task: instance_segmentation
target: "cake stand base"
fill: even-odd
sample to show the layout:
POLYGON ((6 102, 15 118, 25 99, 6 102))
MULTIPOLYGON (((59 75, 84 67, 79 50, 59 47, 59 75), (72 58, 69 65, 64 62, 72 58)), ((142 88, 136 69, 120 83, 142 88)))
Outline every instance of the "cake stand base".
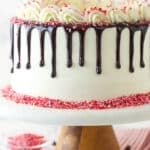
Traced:
POLYGON ((56 150, 111 150, 119 150, 119 146, 113 130, 112 126, 103 126, 95 127, 97 126, 90 127, 86 126, 80 127, 73 126, 71 127, 62 127, 58 140, 56 148, 56 150))

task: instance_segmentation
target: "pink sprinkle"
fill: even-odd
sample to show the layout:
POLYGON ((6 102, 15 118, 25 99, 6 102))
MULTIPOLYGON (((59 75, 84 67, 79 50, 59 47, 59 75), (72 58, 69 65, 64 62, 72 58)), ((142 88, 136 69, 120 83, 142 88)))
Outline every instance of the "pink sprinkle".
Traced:
POLYGON ((125 5, 122 9, 122 10, 125 14, 127 8, 125 5))
POLYGON ((65 2, 64 7, 68 7, 68 4, 66 3, 65 2))
POLYGON ((2 92, 2 96, 7 100, 13 101, 14 102, 18 104, 22 104, 29 105, 46 108, 53 109, 85 109, 96 110, 109 109, 122 108, 134 106, 138 106, 148 104, 150 104, 150 92, 140 94, 140 93, 132 95, 113 98, 105 100, 95 100, 87 101, 85 100, 81 102, 75 101, 64 101, 56 99, 47 98, 41 97, 35 97, 27 95, 23 95, 16 92, 12 90, 13 89, 9 86, 0 91, 2 92))
POLYGON ((105 14, 107 13, 107 10, 101 9, 103 8, 95 7, 91 7, 90 10, 87 11, 87 13, 90 13, 92 11, 98 11, 105 14))
MULTIPOLYGON (((33 134, 28 133, 30 134, 25 134, 19 135, 15 137, 9 137, 8 140, 8 146, 10 150, 28 150, 34 147, 39 146, 40 146, 40 145, 45 143, 44 137, 42 136, 37 135, 33 134)), ((34 150, 42 150, 42 148, 34 148, 34 150)))
MULTIPOLYGON (((56 26, 60 25, 65 26, 67 25, 67 23, 63 23, 58 21, 51 21, 43 23, 42 23, 38 21, 29 21, 21 19, 18 18, 18 17, 14 17, 10 19, 11 23, 20 25, 24 25, 22 24, 33 26, 31 25, 36 25, 51 26, 56 26)), ((87 22, 83 22, 80 24, 78 24, 78 27, 83 27, 81 26, 85 27, 91 25, 91 24, 87 22)), ((144 21, 146 20, 138 22, 136 22, 142 25, 143 24, 150 24, 150 21, 144 21)), ((102 22, 98 24, 96 25, 98 26, 108 25, 111 23, 102 22)), ((75 24, 70 24, 72 26, 75 24)))

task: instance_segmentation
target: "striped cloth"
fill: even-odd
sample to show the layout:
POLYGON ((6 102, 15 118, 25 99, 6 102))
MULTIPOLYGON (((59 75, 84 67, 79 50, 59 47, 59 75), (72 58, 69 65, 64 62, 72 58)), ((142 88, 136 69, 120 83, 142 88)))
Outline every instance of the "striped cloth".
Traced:
POLYGON ((118 140, 118 142, 120 146, 121 150, 150 150, 150 130, 149 128, 135 129, 120 129, 116 128, 115 130, 116 136, 118 140))

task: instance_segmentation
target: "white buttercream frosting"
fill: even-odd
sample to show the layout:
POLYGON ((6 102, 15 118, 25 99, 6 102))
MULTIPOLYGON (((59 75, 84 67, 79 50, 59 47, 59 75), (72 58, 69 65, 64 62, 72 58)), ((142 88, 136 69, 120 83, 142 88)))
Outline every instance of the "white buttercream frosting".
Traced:
POLYGON ((43 22, 53 21, 57 21, 59 16, 58 15, 59 11, 59 7, 55 5, 50 5, 48 6, 43 9, 42 10, 40 13, 40 21, 43 22))
POLYGON ((118 23, 125 22, 129 22, 130 20, 129 21, 129 16, 121 10, 120 10, 114 9, 116 10, 110 11, 108 15, 110 20, 112 23, 117 22, 118 23))
POLYGON ((104 9, 104 11, 100 9, 94 8, 90 8, 86 10, 85 14, 85 18, 87 22, 95 24, 102 22, 105 23, 105 22, 109 22, 109 19, 107 15, 106 16, 106 12, 104 9))
MULTIPOLYGON (((114 97, 119 97, 125 95, 130 95, 138 93, 145 93, 150 91, 150 74, 149 64, 150 60, 149 41, 150 28, 145 36, 144 49, 144 56, 145 68, 139 68, 140 54, 140 42, 141 34, 138 32, 135 33, 134 40, 135 38, 134 47, 134 63, 135 73, 129 73, 129 44, 130 38, 129 33, 129 29, 125 29, 122 31, 121 38, 120 49, 121 67, 119 70, 115 68, 116 46, 116 28, 111 28, 107 29, 103 32, 102 41, 102 75, 97 75, 95 71, 96 53, 96 35, 95 28, 90 28, 86 31, 85 38, 85 66, 80 68, 79 63, 79 55, 80 39, 79 32, 74 32, 72 39, 72 54, 73 66, 69 70, 66 66, 67 56, 67 43, 66 45, 67 38, 66 33, 64 28, 60 27, 57 30, 56 42, 57 52, 57 67, 56 65, 57 74, 56 78, 51 78, 50 74, 52 70, 51 64, 52 52, 52 48, 50 44, 50 38, 48 33, 46 33, 45 38, 45 66, 41 68, 38 66, 40 58, 40 53, 39 30, 35 28, 32 32, 31 49, 31 69, 27 70, 25 67, 27 63, 27 54, 26 33, 26 29, 22 27, 21 38, 21 69, 15 69, 11 79, 11 84, 13 89, 17 92, 27 95, 46 97, 54 99, 58 99, 71 101, 96 100, 104 100, 114 97)), ((17 44, 15 44, 14 59, 14 66, 16 66, 18 62, 18 55, 17 44)), ((15 42, 17 39, 17 30, 15 30, 15 42)), ((15 29, 19 27, 16 25, 15 29)))
POLYGON ((140 20, 141 18, 142 20, 141 15, 140 8, 142 4, 141 3, 137 1, 132 1, 134 2, 130 2, 126 7, 127 8, 126 12, 128 16, 130 21, 132 22, 136 22, 140 20))
POLYGON ((150 4, 149 6, 147 5, 141 5, 141 10, 140 8, 141 14, 141 16, 144 18, 142 19, 149 20, 150 20, 150 4))
POLYGON ((150 19, 150 0, 97 0, 81 0, 80 2, 75 0, 62 0, 64 1, 56 0, 29 0, 26 2, 19 8, 17 16, 22 19, 29 20, 34 20, 42 22, 52 21, 56 21, 66 23, 80 23, 84 22, 97 24, 98 23, 117 23, 126 22, 133 23, 141 21, 149 21, 150 19))
POLYGON ((38 2, 28 1, 27 3, 23 4, 20 8, 17 13, 19 18, 27 20, 39 20, 40 17, 39 16, 41 9, 40 4, 38 2))
POLYGON ((78 9, 72 6, 66 6, 62 7, 59 13, 59 20, 60 22, 69 23, 79 23, 83 22, 84 18, 83 16, 78 9))

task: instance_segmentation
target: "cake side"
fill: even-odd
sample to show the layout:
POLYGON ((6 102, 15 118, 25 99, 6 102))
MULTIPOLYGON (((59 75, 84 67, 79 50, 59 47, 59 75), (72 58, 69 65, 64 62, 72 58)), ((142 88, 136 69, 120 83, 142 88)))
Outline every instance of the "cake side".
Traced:
MULTIPOLYGON (((74 18, 70 12, 70 6, 66 5, 64 11, 67 11, 70 16, 66 22, 55 20, 44 21, 45 23, 39 20, 23 20, 17 18, 13 19, 12 28, 12 73, 12 88, 16 91, 23 94, 46 97, 54 99, 77 101, 86 100, 104 100, 109 98, 149 92, 150 87, 149 82, 149 75, 150 71, 149 67, 150 57, 149 51, 150 47, 149 38, 150 38, 149 21, 149 17, 142 18, 143 15, 140 15, 139 20, 128 22, 124 20, 116 22, 109 22, 101 20, 102 13, 106 13, 105 9, 98 9, 94 6, 89 13, 97 11, 96 16, 94 14, 93 18, 96 18, 98 12, 98 22, 84 22, 78 19, 79 15, 74 18), (81 22, 71 22, 77 20, 81 22)), ((149 9, 149 5, 146 2, 142 5, 138 5, 137 10, 141 10, 144 6, 149 9)), ((50 10, 56 11, 54 6, 50 10)), ((112 9, 114 15, 116 9, 112 9)), ((64 13, 62 8, 60 13, 64 13)))

